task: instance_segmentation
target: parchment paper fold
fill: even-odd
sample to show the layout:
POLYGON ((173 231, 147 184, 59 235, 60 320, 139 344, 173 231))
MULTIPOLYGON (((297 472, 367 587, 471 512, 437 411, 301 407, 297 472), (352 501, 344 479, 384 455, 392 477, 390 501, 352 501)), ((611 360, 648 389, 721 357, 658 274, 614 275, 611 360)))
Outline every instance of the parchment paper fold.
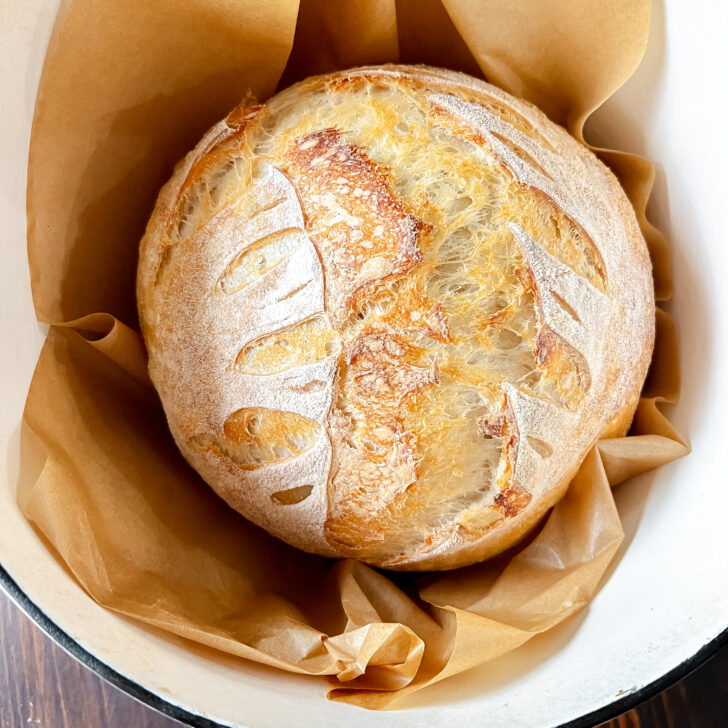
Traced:
MULTIPOLYGON (((649 2, 642 0, 355 0, 344 2, 274 0, 73 0, 60 14, 47 56, 36 105, 29 164, 28 241, 34 300, 39 320, 52 324, 28 396, 24 421, 46 447, 47 461, 32 491, 20 494, 21 507, 90 596, 108 608, 217 649, 286 670, 330 677, 332 699, 381 709, 394 698, 504 654, 588 605, 623 537, 610 486, 687 453, 688 447, 659 409, 660 402, 675 402, 679 388, 674 329, 668 315, 657 310, 658 338, 652 369, 629 437, 600 441, 587 457, 565 496, 524 546, 500 558, 453 572, 421 576, 381 573, 353 561, 333 562, 300 552, 272 538, 225 506, 182 460, 168 432, 161 407, 147 377, 143 343, 136 329, 134 282, 138 243, 158 190, 177 160, 250 89, 261 98, 309 74, 362 64, 404 61, 446 66, 478 75, 534 102, 581 140, 584 119, 630 76, 644 52, 649 25, 649 2)), ((662 236, 644 217, 653 169, 644 159, 614 151, 598 150, 620 178, 633 203, 650 248, 659 301, 670 294, 668 251, 662 236)))

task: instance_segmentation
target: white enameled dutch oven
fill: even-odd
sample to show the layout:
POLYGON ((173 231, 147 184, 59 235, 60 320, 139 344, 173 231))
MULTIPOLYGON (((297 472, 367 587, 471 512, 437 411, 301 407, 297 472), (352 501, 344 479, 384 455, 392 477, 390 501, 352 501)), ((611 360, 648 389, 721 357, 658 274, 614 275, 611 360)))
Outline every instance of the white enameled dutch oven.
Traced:
POLYGON ((33 452, 25 452, 21 471, 21 416, 29 382, 45 333, 34 317, 26 257, 25 188, 30 125, 44 54, 58 8, 58 0, 4 0, 0 8, 0 216, 3 223, 0 268, 0 582, 21 607, 59 644, 105 679, 154 708, 192 726, 301 726, 396 727, 470 725, 519 728, 590 726, 613 717, 654 694, 696 667, 726 641, 728 620, 728 424, 728 305, 726 219, 728 148, 723 140, 728 98, 723 72, 728 66, 728 6, 723 0, 655 3, 649 47, 638 73, 589 122, 587 135, 593 143, 642 153, 657 163, 657 183, 649 212, 672 244, 675 294, 670 309, 677 323, 683 380, 682 397, 669 417, 694 448, 692 454, 617 489, 616 498, 627 536, 619 554, 617 566, 589 609, 505 657, 401 700, 392 711, 374 713, 325 700, 325 681, 285 673, 201 650, 97 607, 54 558, 18 510, 15 496, 20 480, 33 481, 33 452))

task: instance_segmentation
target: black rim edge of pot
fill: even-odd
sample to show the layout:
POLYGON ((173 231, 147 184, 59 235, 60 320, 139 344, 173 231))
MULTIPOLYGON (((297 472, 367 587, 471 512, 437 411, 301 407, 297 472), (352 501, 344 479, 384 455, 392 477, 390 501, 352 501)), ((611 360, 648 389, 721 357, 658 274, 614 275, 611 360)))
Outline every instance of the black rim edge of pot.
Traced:
MULTIPOLYGON (((0 564, 0 584, 16 604, 46 634, 64 650, 104 680, 145 705, 177 721, 195 728, 228 728, 224 724, 199 716, 156 695, 129 678, 119 673, 97 658, 79 644, 40 609, 36 606, 4 568, 0 564)), ((728 643, 728 626, 721 633, 700 648, 696 653, 656 680, 639 689, 629 692, 604 706, 583 716, 559 725, 558 728, 592 728, 613 719, 643 703, 679 681, 698 668, 718 652, 720 648, 728 643)))

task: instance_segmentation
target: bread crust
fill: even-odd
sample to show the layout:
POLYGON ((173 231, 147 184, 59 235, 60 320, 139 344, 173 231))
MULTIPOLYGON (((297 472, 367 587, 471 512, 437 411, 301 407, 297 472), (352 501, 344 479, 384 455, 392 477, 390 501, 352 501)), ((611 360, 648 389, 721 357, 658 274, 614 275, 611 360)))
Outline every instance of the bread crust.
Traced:
MULTIPOLYGON (((654 297, 649 256, 634 213, 616 178, 594 155, 532 105, 465 74, 425 67, 383 65, 309 78, 261 105, 250 98, 212 129, 178 166, 160 194, 141 245, 137 289, 140 319, 149 354, 149 369, 181 453, 229 504, 273 534, 302 549, 329 556, 348 556, 391 569, 450 569, 490 557, 515 544, 560 499, 587 452, 599 438, 627 433, 651 357, 654 338, 654 297), (486 215, 491 255, 505 258, 485 272, 508 280, 513 299, 481 320, 453 309, 468 281, 450 285, 454 298, 433 296, 434 283, 460 264, 442 252, 486 215), (498 444, 497 467, 469 486, 467 472, 453 485, 442 480, 442 463, 452 456, 456 472, 468 454, 451 452, 461 429, 433 440, 433 430, 451 427, 453 419, 487 455, 498 444), (493 374, 512 355, 490 343, 518 331, 516 351, 531 351, 534 363, 524 376, 493 374), (476 332, 492 365, 452 365, 465 331, 476 332), (440 413, 474 376, 464 396, 479 399, 466 415, 440 413), (470 185, 468 196, 437 198, 437 184, 449 177, 470 185), (415 134, 431 134, 433 157, 428 160, 415 134), (487 202, 497 192, 499 205, 495 218, 487 202), (358 122, 351 106, 366 97, 358 122), (397 102, 417 111, 397 116, 397 102), (424 168, 432 193, 417 181, 424 168)), ((479 294, 471 295, 468 311, 478 311, 479 294)))

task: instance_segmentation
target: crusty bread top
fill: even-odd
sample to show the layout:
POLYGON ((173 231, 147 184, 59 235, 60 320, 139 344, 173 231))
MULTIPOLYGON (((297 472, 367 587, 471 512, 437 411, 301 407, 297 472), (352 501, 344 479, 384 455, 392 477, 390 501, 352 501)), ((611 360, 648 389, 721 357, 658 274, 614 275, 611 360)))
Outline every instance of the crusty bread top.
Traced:
POLYGON ((632 209, 613 175, 586 149, 530 105, 469 76, 433 68, 386 66, 360 69, 307 79, 260 105, 248 99, 209 133, 178 167, 160 195, 141 247, 137 297, 152 375, 176 440, 184 456, 233 507, 281 538, 307 550, 333 556, 349 556, 391 568, 450 568, 488 556, 513 544, 557 499, 596 438, 626 432, 650 361, 654 332, 654 301, 649 258, 632 209))

